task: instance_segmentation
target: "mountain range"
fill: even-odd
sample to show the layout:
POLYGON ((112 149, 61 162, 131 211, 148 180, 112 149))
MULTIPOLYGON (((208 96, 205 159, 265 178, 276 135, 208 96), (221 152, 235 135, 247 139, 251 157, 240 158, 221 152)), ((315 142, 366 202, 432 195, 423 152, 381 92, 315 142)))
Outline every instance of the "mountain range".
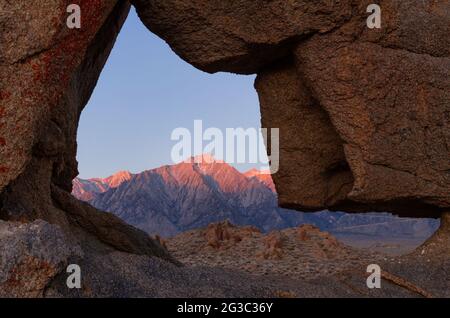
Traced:
POLYGON ((207 155, 202 155, 178 164, 165 166, 135 174, 123 171, 107 178, 82 179, 76 178, 73 182, 73 195, 79 199, 87 202, 99 209, 113 213, 129 223, 153 235, 157 234, 164 237, 170 237, 189 230, 204 227, 212 223, 229 219, 234 224, 255 226, 264 232, 298 226, 302 224, 313 224, 324 230, 341 234, 353 234, 375 236, 427 237, 433 233, 438 225, 436 221, 425 219, 407 219, 395 217, 386 213, 349 214, 338 212, 305 213, 278 208, 276 190, 269 173, 255 169, 242 173, 228 164, 207 155))

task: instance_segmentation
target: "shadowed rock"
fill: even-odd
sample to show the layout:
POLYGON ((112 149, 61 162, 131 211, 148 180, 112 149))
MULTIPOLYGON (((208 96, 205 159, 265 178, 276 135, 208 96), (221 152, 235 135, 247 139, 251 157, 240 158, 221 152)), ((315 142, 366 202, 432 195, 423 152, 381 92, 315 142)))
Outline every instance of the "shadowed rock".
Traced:
POLYGON ((51 282, 60 272, 64 271, 70 259, 82 257, 82 252, 80 247, 69 239, 61 230, 59 227, 51 225, 41 220, 27 224, 11 223, 0 221, 0 247, 1 251, 0 262, 0 297, 40 297, 44 296, 45 290, 51 282))
POLYGON ((73 247, 78 245, 86 259, 94 255, 119 251, 148 256, 156 256, 178 265, 163 247, 145 233, 126 224, 113 215, 99 211, 76 200, 70 194, 73 178, 77 175, 76 148, 76 133, 80 114, 91 94, 130 7, 127 1, 104 0, 100 1, 79 1, 82 11, 82 29, 73 30, 66 27, 67 4, 57 0, 34 3, 20 1, 0 3, 0 24, 2 28, 0 58, 0 219, 32 224, 36 220, 41 219, 55 226, 59 230, 53 230, 46 225, 36 233, 35 228, 43 225, 24 225, 15 230, 15 225, 6 223, 13 233, 2 252, 0 269, 3 274, 0 284, 5 284, 5 296, 44 296, 43 291, 49 283, 63 271, 68 255, 58 252, 60 242, 59 235, 69 237, 73 247), (32 246, 30 251, 18 248, 14 257, 9 254, 15 245, 20 246, 33 238, 39 240, 41 234, 49 238, 47 244, 32 246), (57 241, 54 249, 50 248, 53 239, 57 241), (24 276, 16 279, 9 275, 24 276))
POLYGON ((351 17, 352 10, 350 1, 312 1, 304 0, 294 1, 276 0, 272 1, 260 0, 244 0, 232 1, 210 0, 190 0, 186 1, 168 0, 134 0, 133 2, 143 23, 153 32, 168 42, 176 53, 191 64, 207 72, 225 71, 246 74, 254 73, 272 62, 289 54, 292 47, 299 40, 318 32, 322 33, 327 32, 342 24, 351 17))

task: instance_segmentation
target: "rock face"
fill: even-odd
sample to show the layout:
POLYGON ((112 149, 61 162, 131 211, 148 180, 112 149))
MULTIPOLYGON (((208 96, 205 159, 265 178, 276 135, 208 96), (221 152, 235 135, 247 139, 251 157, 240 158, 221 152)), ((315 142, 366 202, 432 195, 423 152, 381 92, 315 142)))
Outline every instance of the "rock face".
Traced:
MULTIPOLYGON (((343 0, 327 1, 242 0, 230 1, 208 0, 133 0, 144 25, 170 43, 176 53, 193 65, 208 72, 226 71, 244 74, 258 73, 256 87, 260 95, 263 126, 281 128, 281 170, 274 178, 281 205, 305 210, 390 211, 406 216, 438 216, 450 208, 450 36, 450 1, 382 0, 382 29, 366 28, 367 7, 372 1, 343 0)), ((30 223, 40 219, 59 228, 64 235, 71 237, 84 253, 84 261, 94 269, 90 280, 95 295, 100 295, 101 288, 95 279, 106 268, 115 268, 109 254, 122 260, 123 275, 126 270, 126 259, 137 266, 148 263, 152 255, 177 264, 162 246, 143 232, 127 225, 115 217, 72 199, 72 180, 77 174, 76 149, 76 133, 79 116, 90 96, 130 6, 127 1, 109 0, 78 0, 82 13, 82 29, 70 29, 66 27, 67 7, 73 1, 49 0, 45 1, 1 1, 0 6, 0 214, 0 219, 10 222, 4 227, 17 229, 17 240, 28 241, 14 222, 30 223)), ((22 249, 20 262, 5 268, 2 279, 15 283, 9 289, 13 295, 39 295, 67 260, 65 254, 50 260, 44 253, 36 258, 33 248, 44 250, 48 247, 35 245, 30 250, 22 249), (10 277, 11 268, 19 272, 39 272, 30 285, 10 277)), ((65 295, 55 286, 57 278, 50 289, 57 295, 65 295)), ((132 293, 123 279, 122 293, 132 293)), ((197 295, 206 295, 207 287, 202 287, 197 295)), ((183 280, 187 274, 176 271, 183 280)), ((106 295, 117 295, 113 289, 106 295)))
POLYGON ((180 56, 190 63, 208 72, 227 71, 245 74, 258 73, 256 87, 260 96, 263 128, 280 128, 280 171, 273 176, 282 206, 314 211, 324 209, 355 211, 390 211, 405 216, 437 216, 450 207, 450 122, 449 118, 450 96, 450 3, 446 1, 379 1, 382 12, 382 29, 367 28, 367 7, 373 1, 263 1, 234 1, 230 2, 197 0, 187 1, 158 1, 134 0, 139 15, 148 28, 165 39, 180 56))
POLYGON ((36 2, 22 1, 1 1, 0 6, 0 107, 0 219, 8 222, 2 223, 1 235, 6 236, 0 257, 0 284, 4 287, 2 296, 44 296, 44 289, 62 272, 69 256, 70 247, 79 247, 85 258, 117 251, 150 257, 156 256, 178 265, 164 248, 145 233, 126 224, 111 214, 102 212, 76 200, 71 196, 72 180, 77 174, 76 149, 76 134, 80 113, 88 100, 130 7, 129 2, 112 0, 87 0, 77 1, 82 11, 82 29, 69 29, 66 25, 67 7, 72 1, 49 0, 36 2), (63 241, 62 236, 68 237, 71 241, 63 241), (39 219, 46 223, 31 223, 39 219), (20 227, 16 222, 26 223, 20 227))
POLYGON ((26 224, 14 224, 0 221, 0 243, 2 252, 0 258, 0 297, 43 297, 47 287, 59 272, 63 271, 69 263, 69 259, 73 259, 81 257, 82 253, 80 248, 77 244, 73 244, 59 228, 41 220, 26 224))
POLYGON ((35 4, 24 1, 2 2, 0 9, 0 22, 2 26, 0 58, 1 78, 0 96, 1 100, 1 165, 0 190, 26 170, 32 158, 43 158, 50 159, 54 162, 53 180, 66 188, 70 188, 69 177, 77 174, 75 157, 76 149, 75 138, 78 118, 91 93, 121 25, 127 14, 129 7, 126 3, 113 0, 104 1, 80 1, 84 23, 81 29, 69 29, 66 24, 68 1, 51 0, 35 4))
POLYGON ((165 39, 172 47, 176 53, 193 65, 209 72, 225 71, 246 74, 255 73, 272 62, 288 54, 291 48, 301 39, 317 32, 329 32, 352 16, 352 8, 350 1, 310 1, 306 0, 294 1, 276 0, 272 1, 260 0, 253 1, 249 0, 230 1, 210 0, 194 0, 184 1, 170 0, 166 1, 158 0, 137 0, 133 1, 144 24, 153 32, 165 39))

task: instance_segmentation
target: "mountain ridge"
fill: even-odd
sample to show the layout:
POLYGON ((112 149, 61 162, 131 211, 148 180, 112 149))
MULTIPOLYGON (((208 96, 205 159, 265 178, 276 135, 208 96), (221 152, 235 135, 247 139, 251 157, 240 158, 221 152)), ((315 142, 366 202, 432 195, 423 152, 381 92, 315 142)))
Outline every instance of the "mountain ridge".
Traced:
POLYGON ((363 215, 334 212, 305 213, 278 208, 276 189, 268 172, 252 169, 243 173, 226 163, 209 156, 198 156, 174 165, 168 165, 134 174, 123 171, 106 178, 96 178, 85 180, 77 178, 73 181, 74 186, 73 195, 82 200, 88 202, 99 209, 114 213, 125 221, 153 235, 168 237, 190 230, 206 226, 211 223, 229 220, 235 224, 256 226, 264 232, 298 226, 304 224, 313 224, 324 230, 340 233, 363 234, 370 236, 396 236, 427 237, 438 227, 430 220, 400 219, 386 213, 368 214, 363 215))

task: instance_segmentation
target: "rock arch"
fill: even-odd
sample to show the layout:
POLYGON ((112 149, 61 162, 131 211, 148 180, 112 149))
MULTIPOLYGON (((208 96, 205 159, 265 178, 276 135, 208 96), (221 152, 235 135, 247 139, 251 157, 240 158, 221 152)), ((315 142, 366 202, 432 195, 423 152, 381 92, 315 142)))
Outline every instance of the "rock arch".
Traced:
MULTIPOLYGON (((178 55, 196 67, 208 72, 226 71, 245 74, 258 73, 256 88, 260 96, 263 127, 281 126, 281 171, 274 177, 282 206, 314 211, 326 208, 350 211, 389 211, 405 216, 439 216, 450 209, 450 7, 449 1, 380 1, 383 12, 383 26, 380 30, 365 28, 366 8, 370 1, 244 0, 231 1, 209 0, 133 0, 140 17, 149 29, 167 41, 178 55)), ((77 175, 76 150, 76 130, 79 116, 91 93, 130 7, 128 1, 106 0, 51 0, 43 2, 13 1, 0 3, 0 161, 0 220, 30 222, 40 218, 60 226, 83 246, 88 245, 95 249, 108 248, 144 255, 156 255, 176 263, 160 245, 141 232, 113 217, 74 200, 70 195, 72 179, 77 175), (66 7, 73 2, 80 4, 82 11, 82 29, 74 30, 65 27, 66 7)))

